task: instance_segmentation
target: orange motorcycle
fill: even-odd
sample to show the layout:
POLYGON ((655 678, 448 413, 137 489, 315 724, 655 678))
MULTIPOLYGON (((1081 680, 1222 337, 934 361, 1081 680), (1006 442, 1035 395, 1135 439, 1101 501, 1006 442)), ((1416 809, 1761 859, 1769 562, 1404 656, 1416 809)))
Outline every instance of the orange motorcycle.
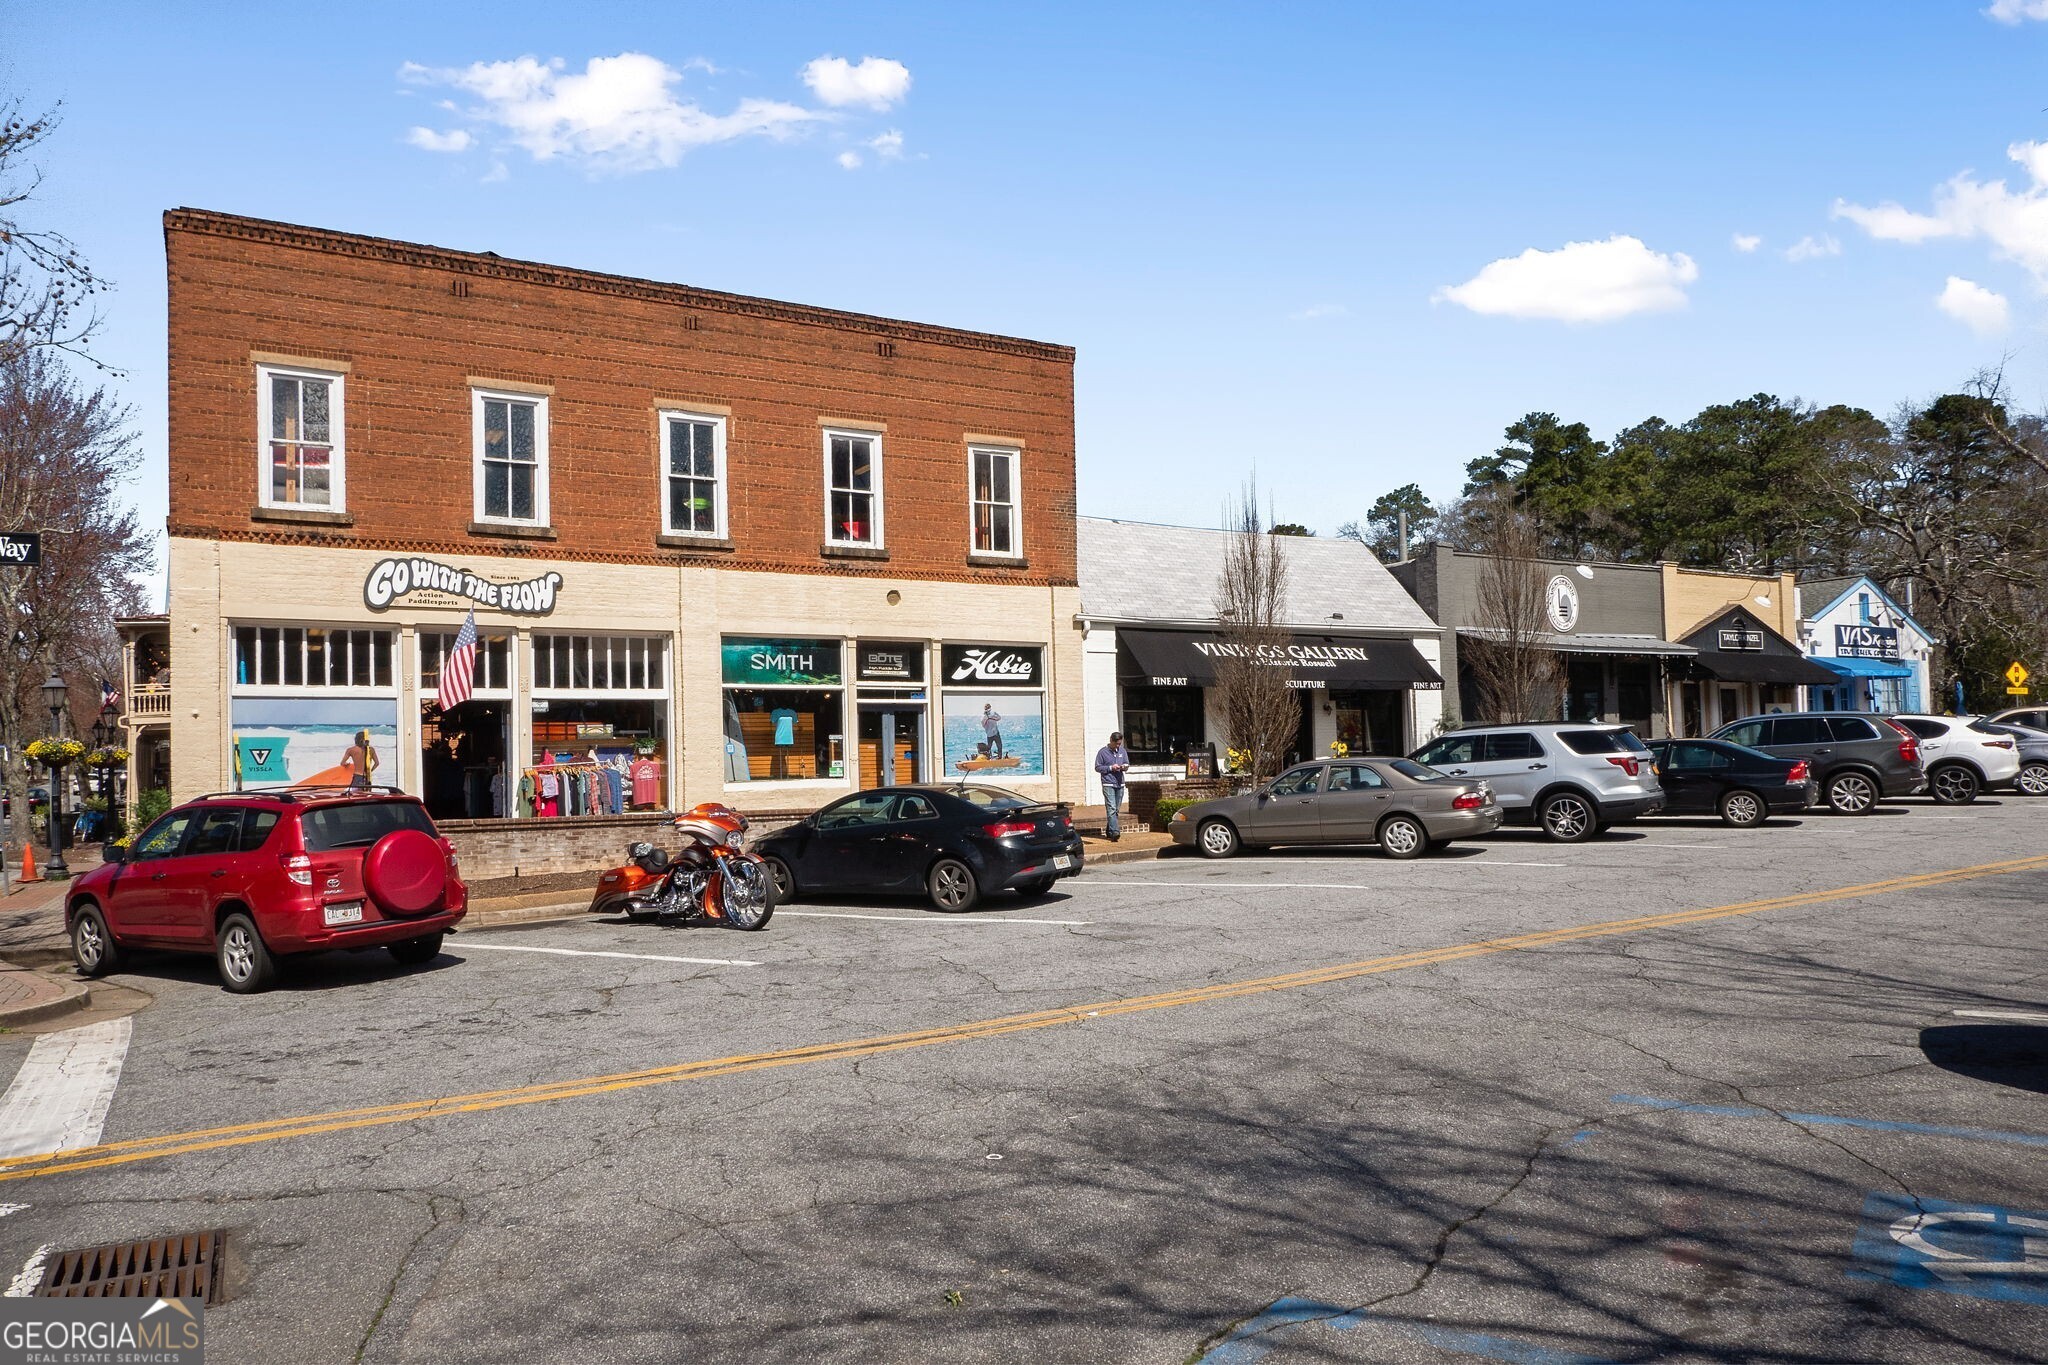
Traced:
POLYGON ((592 913, 621 914, 632 920, 655 920, 686 924, 699 922, 755 931, 767 926, 775 907, 775 884, 759 857, 744 848, 747 819, 723 803, 704 803, 676 817, 672 823, 681 846, 673 853, 647 842, 635 842, 627 848, 629 863, 601 874, 590 909, 592 913))

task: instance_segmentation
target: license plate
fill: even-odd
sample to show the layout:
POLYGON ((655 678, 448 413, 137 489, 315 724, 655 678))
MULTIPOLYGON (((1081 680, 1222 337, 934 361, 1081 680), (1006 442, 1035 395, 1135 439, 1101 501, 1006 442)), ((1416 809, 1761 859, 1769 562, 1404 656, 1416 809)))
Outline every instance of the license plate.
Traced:
POLYGON ((361 901, 331 903, 324 907, 324 916, 325 924, 330 927, 361 922, 363 918, 363 905, 361 901))
POLYGON ((1072 868, 1075 860, 1067 854, 1053 857, 1050 864, 1056 869, 1063 870, 1072 868))

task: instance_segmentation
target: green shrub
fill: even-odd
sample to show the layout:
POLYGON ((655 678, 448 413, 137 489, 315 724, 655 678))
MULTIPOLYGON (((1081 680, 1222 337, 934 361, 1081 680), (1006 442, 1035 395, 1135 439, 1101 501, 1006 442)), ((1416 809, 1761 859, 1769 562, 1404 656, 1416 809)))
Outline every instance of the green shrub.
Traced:
POLYGON ((173 803, 169 792, 163 788, 150 788, 137 793, 133 800, 135 828, 143 828, 171 809, 173 803))
POLYGON ((1174 798, 1161 798, 1156 804, 1151 826, 1156 831, 1166 831, 1175 812, 1196 803, 1194 799, 1174 798))

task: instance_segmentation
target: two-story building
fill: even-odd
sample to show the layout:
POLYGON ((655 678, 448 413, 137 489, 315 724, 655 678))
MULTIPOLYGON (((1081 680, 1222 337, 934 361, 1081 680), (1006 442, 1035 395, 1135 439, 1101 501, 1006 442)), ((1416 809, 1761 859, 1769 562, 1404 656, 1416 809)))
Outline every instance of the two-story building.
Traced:
POLYGON ((1030 794, 1080 800, 1085 778, 1075 527, 1073 350, 1057 345, 206 212, 167 213, 170 355, 169 730, 174 795, 265 784, 346 783, 363 773, 420 794, 438 817, 539 817, 657 810, 717 798, 750 810, 804 809, 862 785, 976 775, 1030 794), (443 668, 471 618, 478 638, 467 699, 442 707, 443 668))

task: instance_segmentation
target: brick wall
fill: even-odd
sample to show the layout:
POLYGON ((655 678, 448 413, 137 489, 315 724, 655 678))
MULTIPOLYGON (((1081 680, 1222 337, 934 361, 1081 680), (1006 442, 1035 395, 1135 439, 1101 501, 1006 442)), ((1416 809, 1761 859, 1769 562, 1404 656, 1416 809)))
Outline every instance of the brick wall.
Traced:
MULTIPOLYGON (((592 873, 624 863, 626 846, 639 839, 672 849, 676 846, 669 815, 509 820, 443 820, 436 825, 456 846, 464 880, 471 883, 569 873, 592 873)), ((805 812, 749 813, 749 837, 757 837, 800 819, 805 812)))
POLYGON ((1070 348, 180 209, 165 217, 169 284, 171 534, 211 539, 660 565, 695 559, 771 571, 1067 585, 1075 583, 1073 357, 1070 348), (257 500, 257 356, 290 356, 344 371, 347 523, 287 524, 251 515, 257 500), (550 389, 551 538, 513 539, 471 531, 472 378, 550 389), (657 409, 685 405, 728 412, 730 548, 686 550, 662 546, 657 409), (882 427, 885 561, 825 556, 821 418, 882 427), (968 437, 1000 438, 1021 447, 1023 565, 1011 567, 968 562, 968 437))

